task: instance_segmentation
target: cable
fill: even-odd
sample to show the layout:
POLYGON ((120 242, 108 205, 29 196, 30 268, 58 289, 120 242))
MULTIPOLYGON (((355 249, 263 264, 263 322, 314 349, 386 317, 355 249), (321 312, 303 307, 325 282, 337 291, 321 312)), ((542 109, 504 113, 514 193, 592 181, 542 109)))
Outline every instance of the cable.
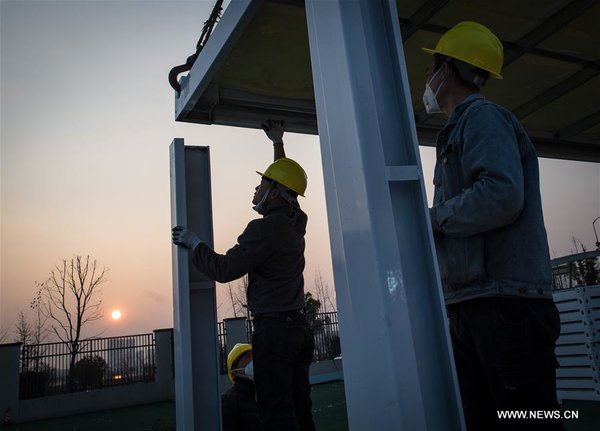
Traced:
POLYGON ((187 58, 186 63, 174 67, 170 70, 168 78, 171 87, 179 94, 181 90, 181 87, 178 81, 178 76, 182 73, 189 71, 192 67, 203 48, 207 42, 211 34, 214 27, 220 18, 221 16, 223 0, 217 0, 208 19, 204 24, 202 32, 196 46, 196 52, 187 58))

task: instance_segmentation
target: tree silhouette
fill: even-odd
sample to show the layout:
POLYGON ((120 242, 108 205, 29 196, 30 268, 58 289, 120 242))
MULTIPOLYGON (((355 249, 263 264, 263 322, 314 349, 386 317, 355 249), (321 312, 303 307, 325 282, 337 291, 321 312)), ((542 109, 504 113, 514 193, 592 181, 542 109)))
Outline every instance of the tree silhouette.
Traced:
POLYGON ((8 329, 2 328, 0 328, 0 344, 2 344, 8 341, 9 336, 9 332, 8 329))
POLYGON ((80 389, 85 389, 98 388, 103 386, 104 375, 105 375, 107 368, 106 362, 100 355, 88 355, 76 362, 72 370, 72 378, 80 389))
POLYGON ((330 291, 326 282, 323 278, 321 273, 319 269, 316 269, 314 276, 314 283, 316 295, 316 299, 320 302, 320 312, 327 312, 336 311, 336 307, 333 300, 331 298, 330 291))
POLYGON ((32 332, 31 325, 27 320, 23 311, 21 310, 18 315, 17 322, 15 325, 15 342, 19 342, 25 345, 31 344, 32 332))
POLYGON ((75 256, 68 261, 64 259, 61 266, 56 266, 47 280, 41 283, 37 283, 39 289, 33 303, 50 322, 52 332, 67 345, 70 357, 69 370, 69 385, 73 391, 73 371, 77 356, 83 346, 82 330, 86 325, 102 318, 101 305, 101 284, 106 281, 107 268, 98 271, 96 260, 90 261, 89 255, 84 258, 80 256, 75 256))
POLYGON ((249 282, 247 273, 235 283, 232 287, 232 283, 228 283, 228 291, 229 297, 232 307, 234 317, 240 317, 244 316, 249 318, 249 313, 247 305, 247 290, 249 282))
POLYGON ((20 342, 24 345, 29 345, 40 344, 46 340, 48 334, 47 319, 42 313, 39 307, 34 306, 32 301, 31 308, 35 309, 36 315, 34 322, 29 321, 24 311, 21 310, 18 315, 15 327, 16 342, 20 342))
POLYGON ((48 334, 48 330, 46 326, 47 320, 42 314, 40 308, 32 306, 36 313, 36 319, 32 322, 29 321, 25 313, 21 310, 18 315, 17 322, 15 325, 15 341, 22 343, 21 352, 22 370, 35 372, 46 371, 48 367, 43 361, 47 346, 43 344, 48 334))
POLYGON ((307 320, 310 326, 313 331, 318 331, 321 326, 322 326, 320 321, 317 317, 321 306, 321 302, 317 299, 314 298, 311 292, 307 291, 304 295, 304 299, 305 305, 304 307, 306 315, 307 320))
MULTIPOLYGON (((573 275, 577 284, 578 285, 589 286, 600 285, 600 265, 597 257, 592 257, 575 261, 575 265, 573 275)), ((572 238, 576 253, 585 253, 588 251, 581 241, 574 237, 572 238), (579 249, 581 246, 581 252, 579 249)))

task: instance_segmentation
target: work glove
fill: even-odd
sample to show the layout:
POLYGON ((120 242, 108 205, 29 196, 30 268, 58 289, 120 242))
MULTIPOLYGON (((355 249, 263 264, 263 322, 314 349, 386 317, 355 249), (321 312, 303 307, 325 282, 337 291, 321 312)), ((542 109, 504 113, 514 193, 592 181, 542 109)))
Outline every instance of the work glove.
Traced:
POLYGON ((189 249, 194 250, 198 244, 202 242, 197 235, 193 232, 181 226, 177 226, 172 229, 172 240, 175 245, 182 246, 189 249))
POLYGON ((267 136, 274 144, 279 143, 283 143, 284 126, 284 122, 281 120, 269 120, 261 125, 267 136))

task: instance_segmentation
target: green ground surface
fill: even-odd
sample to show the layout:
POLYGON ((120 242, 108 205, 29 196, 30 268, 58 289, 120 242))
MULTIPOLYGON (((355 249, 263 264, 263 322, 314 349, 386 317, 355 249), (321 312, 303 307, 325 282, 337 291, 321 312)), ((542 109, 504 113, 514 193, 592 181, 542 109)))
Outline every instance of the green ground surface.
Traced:
MULTIPOLYGON (((155 431, 175 431, 175 407, 173 402, 164 402, 133 407, 33 422, 3 427, 1 431, 155 431)), ((313 409, 317 430, 322 431, 348 431, 343 381, 331 383, 313 386, 312 393, 313 409)), ((567 431, 600 431, 600 402, 582 401, 572 401, 566 400, 562 406, 563 410, 578 411, 579 418, 563 422, 567 431)))
MULTIPOLYGON (((7 431, 175 431, 175 406, 173 402, 165 402, 113 410, 26 423, 1 428, 7 431)), ((334 382, 329 384, 315 385, 312 389, 313 411, 318 431, 344 431, 348 430, 346 415, 346 407, 343 382, 334 382)))

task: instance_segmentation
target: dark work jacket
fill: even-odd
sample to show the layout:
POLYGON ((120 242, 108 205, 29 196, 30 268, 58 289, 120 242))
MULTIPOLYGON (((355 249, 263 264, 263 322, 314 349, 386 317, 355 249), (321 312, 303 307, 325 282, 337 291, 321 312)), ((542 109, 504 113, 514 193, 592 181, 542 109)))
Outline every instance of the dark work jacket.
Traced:
POLYGON ((291 206, 286 204, 267 208, 264 212, 263 218, 252 220, 238 239, 238 243, 223 255, 216 253, 204 243, 200 243, 193 252, 193 260, 200 271, 208 277, 222 283, 238 279, 248 273, 248 282, 247 297, 249 310, 254 316, 269 312, 283 312, 299 309, 304 306, 304 289, 303 272, 305 265, 304 253, 307 216, 298 206, 291 206))
POLYGON ((450 304, 481 297, 551 298, 551 269, 547 238, 542 211, 537 157, 533 146, 524 129, 513 114, 500 106, 488 101, 477 93, 468 97, 456 107, 437 139, 437 160, 434 178, 435 189, 433 206, 430 213, 446 303, 450 304))
POLYGON ((235 377, 233 386, 223 394, 221 398, 222 412, 222 431, 258 431, 262 430, 262 426, 260 425, 258 407, 255 398, 255 386, 252 382, 236 377, 235 377))

